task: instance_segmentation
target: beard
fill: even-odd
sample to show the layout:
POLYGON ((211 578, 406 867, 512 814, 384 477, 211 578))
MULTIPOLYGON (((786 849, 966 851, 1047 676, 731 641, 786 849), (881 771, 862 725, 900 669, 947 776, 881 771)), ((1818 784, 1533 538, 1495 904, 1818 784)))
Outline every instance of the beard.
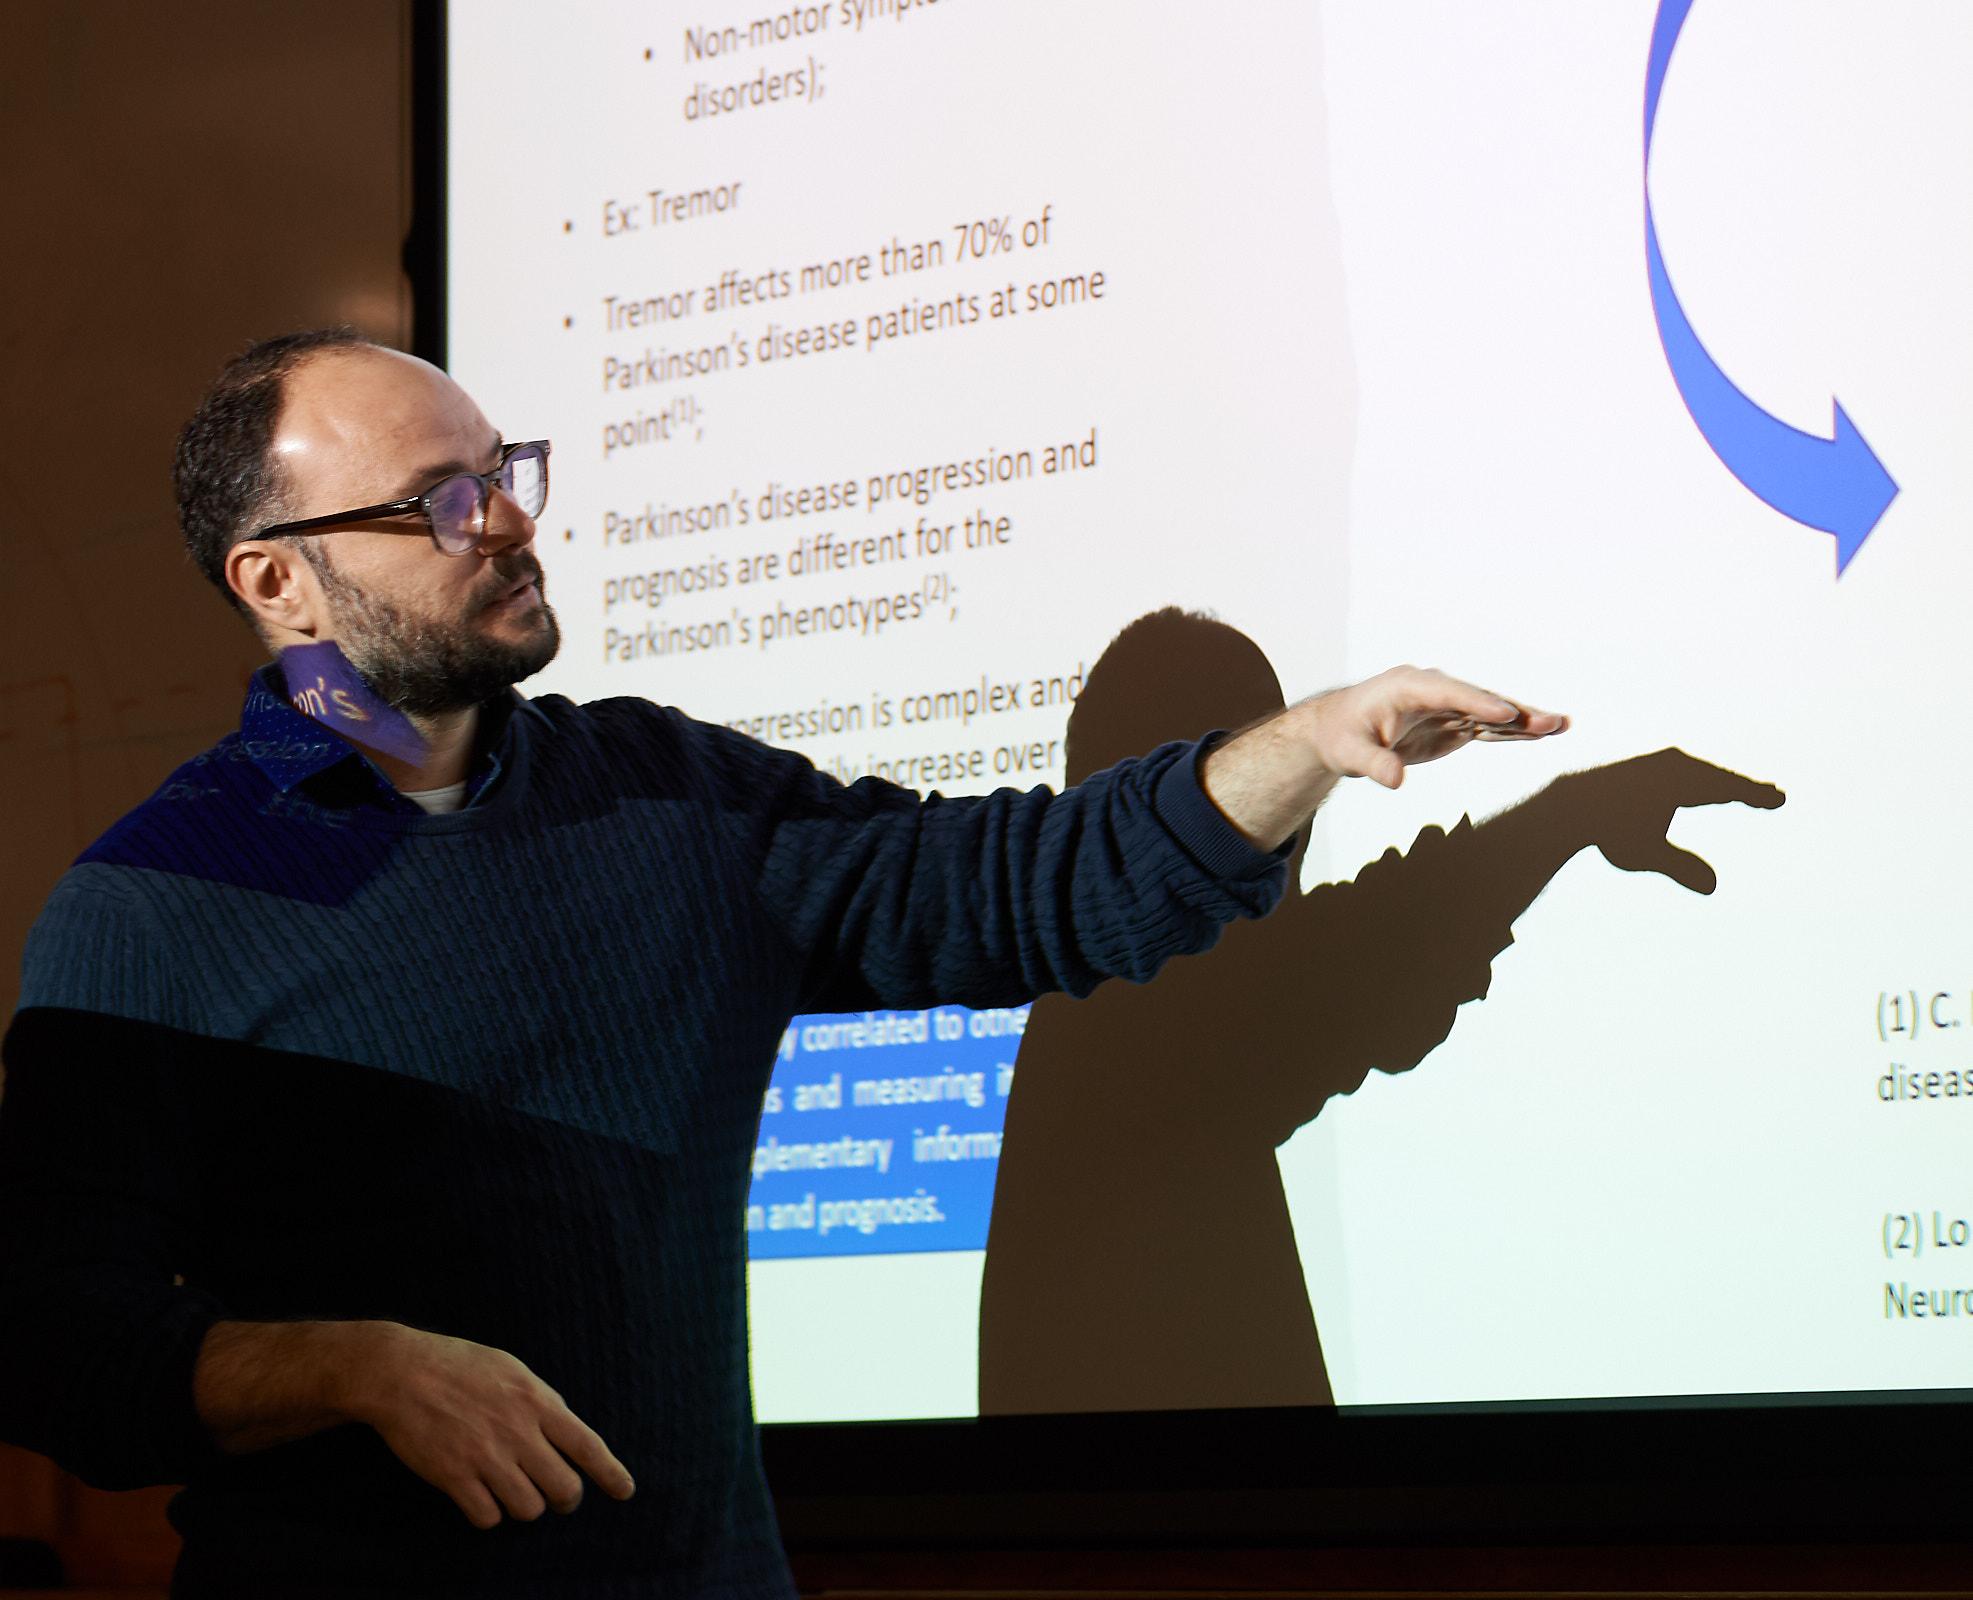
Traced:
POLYGON ((383 701, 409 716, 443 715, 475 706, 544 668, 556 655, 560 644, 559 624, 546 602, 542 569, 531 555, 497 577, 489 594, 476 597, 464 613, 444 619, 418 615, 351 584, 306 541, 302 552, 317 573, 334 613, 337 643, 350 663, 383 701), (489 604, 521 578, 532 576, 541 598, 528 618, 528 636, 515 641, 494 635, 481 622, 489 604))

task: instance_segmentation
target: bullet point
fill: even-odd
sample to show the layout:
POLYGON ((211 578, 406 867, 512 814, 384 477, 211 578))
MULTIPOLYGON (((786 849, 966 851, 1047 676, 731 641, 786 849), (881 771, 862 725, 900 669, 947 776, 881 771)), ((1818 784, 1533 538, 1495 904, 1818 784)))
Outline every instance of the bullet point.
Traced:
POLYGON ((653 51, 649 46, 644 51, 644 59, 648 61, 653 58, 653 51))
POLYGON ((566 330, 567 329, 572 327, 572 316, 565 316, 563 324, 566 330))
POLYGON ((572 541, 573 535, 572 529, 565 529, 565 541, 572 541))
POLYGON ((572 221, 565 220, 564 225, 564 232, 567 233, 572 232, 572 221))

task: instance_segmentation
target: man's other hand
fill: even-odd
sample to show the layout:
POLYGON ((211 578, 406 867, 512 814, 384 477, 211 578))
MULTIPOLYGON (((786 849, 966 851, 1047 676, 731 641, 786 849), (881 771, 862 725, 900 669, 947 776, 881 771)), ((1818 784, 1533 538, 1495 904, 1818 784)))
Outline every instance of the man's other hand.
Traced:
POLYGON ((614 1498, 628 1499, 634 1488, 630 1475, 601 1438, 569 1409, 560 1396, 511 1353, 467 1340, 392 1324, 380 1324, 374 1363, 348 1407, 352 1416, 371 1425, 407 1468, 451 1497, 474 1526, 486 1529, 499 1524, 502 1507, 517 1520, 534 1521, 548 1506, 567 1514, 579 1506, 584 1488, 578 1468, 614 1498))

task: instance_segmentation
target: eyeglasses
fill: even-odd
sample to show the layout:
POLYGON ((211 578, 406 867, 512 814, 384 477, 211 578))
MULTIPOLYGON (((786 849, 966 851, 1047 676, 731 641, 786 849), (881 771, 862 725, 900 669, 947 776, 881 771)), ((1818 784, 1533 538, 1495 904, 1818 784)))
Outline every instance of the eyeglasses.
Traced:
POLYGON ((417 514, 424 518, 437 549, 450 556, 469 553, 483 541, 491 488, 496 486, 511 496, 530 519, 540 513, 547 499, 549 440, 503 444, 498 466, 486 474, 456 473, 443 479, 424 492, 394 501, 261 528, 258 537, 327 529, 331 525, 366 519, 417 514))

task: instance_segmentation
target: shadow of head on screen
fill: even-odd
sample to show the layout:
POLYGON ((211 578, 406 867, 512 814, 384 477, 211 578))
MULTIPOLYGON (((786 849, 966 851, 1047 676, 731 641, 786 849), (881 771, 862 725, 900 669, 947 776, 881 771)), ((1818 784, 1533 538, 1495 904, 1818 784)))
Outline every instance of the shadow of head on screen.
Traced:
MULTIPOLYGON (((1276 1160, 1276 1147, 1371 1072, 1405 1073, 1448 1037, 1461 1004, 1484 998, 1514 922, 1572 857, 1590 846, 1625 870, 1659 873, 1702 895, 1716 886, 1710 865, 1665 838, 1680 808, 1734 802, 1772 809, 1781 791, 1670 749, 1564 777, 1485 824, 1423 829, 1406 853, 1392 848, 1348 882, 1297 891, 1306 832, 1294 855, 1288 896, 1267 918, 1230 924, 1210 952, 1172 960, 1149 985, 1110 981, 1083 1000, 1051 994, 1033 1004, 1008 1105, 982 1286, 979 1391, 982 1414, 1330 1403, 1332 1396, 1276 1160)), ((1284 695, 1263 652, 1235 628, 1173 608, 1140 618, 1119 635, 1092 671, 1068 722, 1068 783, 1163 742, 1245 725, 1281 709, 1284 695)))

